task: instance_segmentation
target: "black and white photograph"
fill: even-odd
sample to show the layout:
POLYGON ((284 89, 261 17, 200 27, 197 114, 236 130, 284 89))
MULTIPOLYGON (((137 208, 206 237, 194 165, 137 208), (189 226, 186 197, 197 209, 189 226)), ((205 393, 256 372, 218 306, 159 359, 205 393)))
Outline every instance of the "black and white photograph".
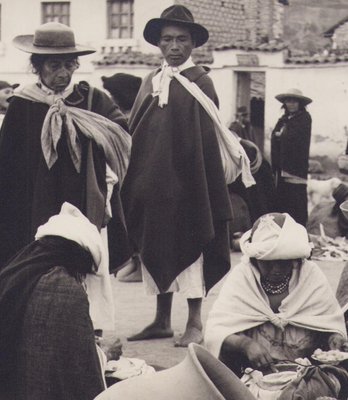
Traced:
POLYGON ((0 400, 348 400, 348 0, 0 0, 0 400))

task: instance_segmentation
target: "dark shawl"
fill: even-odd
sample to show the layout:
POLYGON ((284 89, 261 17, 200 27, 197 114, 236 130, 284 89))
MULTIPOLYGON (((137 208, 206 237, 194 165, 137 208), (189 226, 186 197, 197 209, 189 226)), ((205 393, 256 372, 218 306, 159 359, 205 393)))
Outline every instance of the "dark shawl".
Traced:
POLYGON ((272 168, 274 172, 281 170, 290 174, 306 179, 308 171, 309 154, 311 134, 311 115, 305 110, 301 110, 292 117, 290 119, 286 113, 279 119, 272 133, 271 140, 271 156, 272 168), (280 137, 276 137, 275 133, 280 131, 283 126, 284 130, 280 137))
POLYGON ((58 237, 51 236, 41 239, 30 244, 20 251, 0 272, 0 390, 2 394, 8 392, 17 399, 46 399, 93 399, 103 388, 102 376, 95 346, 93 326, 89 314, 89 305, 87 296, 79 280, 79 275, 92 271, 92 256, 74 242, 58 237))
MULTIPOLYGON (((58 144, 58 160, 49 171, 44 160, 41 148, 41 130, 48 108, 47 104, 33 102, 15 96, 11 102, 0 132, 0 213, 0 267, 21 248, 32 241, 38 227, 47 221, 49 217, 59 213, 62 203, 67 201, 79 208, 97 227, 101 227, 104 214, 104 206, 99 211, 89 205, 98 201, 105 203, 106 188, 105 177, 105 158, 103 153, 94 142, 78 132, 82 148, 82 161, 81 172, 77 173, 73 166, 67 146, 65 129, 58 144), (88 205, 87 196, 90 201, 88 205)), ((115 187, 111 201, 113 216, 108 226, 109 236, 110 267, 113 268, 125 262, 130 256, 118 187, 115 187)), ((91 110, 127 128, 127 124, 124 116, 106 94, 94 88, 91 106, 91 110)), ((89 87, 87 83, 82 82, 74 87, 74 92, 65 100, 66 104, 84 109, 88 108, 89 87)))
MULTIPOLYGON (((157 71, 153 71, 143 82, 130 117, 130 128, 133 138, 131 160, 121 193, 124 206, 128 231, 132 239, 140 252, 143 261, 161 291, 166 291, 176 276, 193 263, 203 251, 205 284, 208 291, 229 269, 229 248, 227 222, 231 217, 230 205, 217 140, 212 121, 196 100, 174 78, 171 83, 168 105, 163 108, 158 108, 158 98, 152 98, 152 78, 157 71)), ((211 98, 217 103, 216 94, 211 80, 203 67, 193 67, 182 72, 189 80, 193 81, 211 98)))

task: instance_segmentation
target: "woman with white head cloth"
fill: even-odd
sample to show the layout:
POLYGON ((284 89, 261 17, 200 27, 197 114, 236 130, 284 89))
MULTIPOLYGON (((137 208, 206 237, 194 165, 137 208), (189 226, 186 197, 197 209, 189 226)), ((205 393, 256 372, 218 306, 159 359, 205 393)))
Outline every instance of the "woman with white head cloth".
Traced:
POLYGON ((287 214, 271 213, 261 217, 254 223, 253 228, 244 234, 241 239, 241 248, 244 255, 240 263, 229 274, 208 317, 205 335, 205 342, 208 349, 223 361, 236 373, 240 376, 242 367, 251 367, 260 369, 280 360, 294 360, 300 357, 309 357, 318 347, 329 349, 341 349, 347 338, 343 314, 326 278, 317 265, 308 259, 311 250, 306 229, 287 214))
POLYGON ((110 278, 107 266, 107 254, 100 234, 95 226, 74 206, 64 202, 60 213, 51 217, 46 224, 40 226, 35 237, 35 241, 26 246, 5 266, 0 271, 0 329, 1 333, 0 350, 0 384, 1 398, 33 400, 38 399, 91 400, 105 388, 102 361, 107 361, 95 344, 94 325, 108 320, 112 328, 114 314, 110 278))

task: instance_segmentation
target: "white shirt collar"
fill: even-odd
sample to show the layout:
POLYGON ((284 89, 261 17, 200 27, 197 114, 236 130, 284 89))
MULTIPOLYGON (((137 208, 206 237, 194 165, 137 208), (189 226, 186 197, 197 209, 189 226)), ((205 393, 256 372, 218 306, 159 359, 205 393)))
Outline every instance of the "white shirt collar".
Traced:
MULTIPOLYGON (((173 71, 177 71, 181 72, 182 71, 195 66, 194 61, 193 63, 192 57, 189 57, 184 63, 178 66, 172 67, 171 67, 173 71)), ((162 64, 162 69, 169 66, 169 64, 164 60, 162 64)))
POLYGON ((73 91, 73 85, 70 81, 70 83, 63 91, 58 93, 54 93, 54 91, 46 86, 42 81, 40 78, 37 83, 37 86, 47 95, 51 96, 55 96, 58 98, 67 98, 73 91))

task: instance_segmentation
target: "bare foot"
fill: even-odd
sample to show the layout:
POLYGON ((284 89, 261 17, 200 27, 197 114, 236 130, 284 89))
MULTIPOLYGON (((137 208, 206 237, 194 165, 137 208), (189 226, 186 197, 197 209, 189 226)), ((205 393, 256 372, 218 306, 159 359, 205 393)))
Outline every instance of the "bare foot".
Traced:
POLYGON ((173 337, 174 333, 172 329, 169 327, 164 328, 156 323, 154 322, 137 334, 134 335, 127 338, 128 341, 136 341, 153 339, 157 339, 173 337))
POLYGON ((175 347, 186 347, 191 343, 195 343, 199 344, 203 342, 203 337, 202 330, 196 327, 192 326, 190 327, 186 327, 186 331, 184 333, 174 344, 175 347))

